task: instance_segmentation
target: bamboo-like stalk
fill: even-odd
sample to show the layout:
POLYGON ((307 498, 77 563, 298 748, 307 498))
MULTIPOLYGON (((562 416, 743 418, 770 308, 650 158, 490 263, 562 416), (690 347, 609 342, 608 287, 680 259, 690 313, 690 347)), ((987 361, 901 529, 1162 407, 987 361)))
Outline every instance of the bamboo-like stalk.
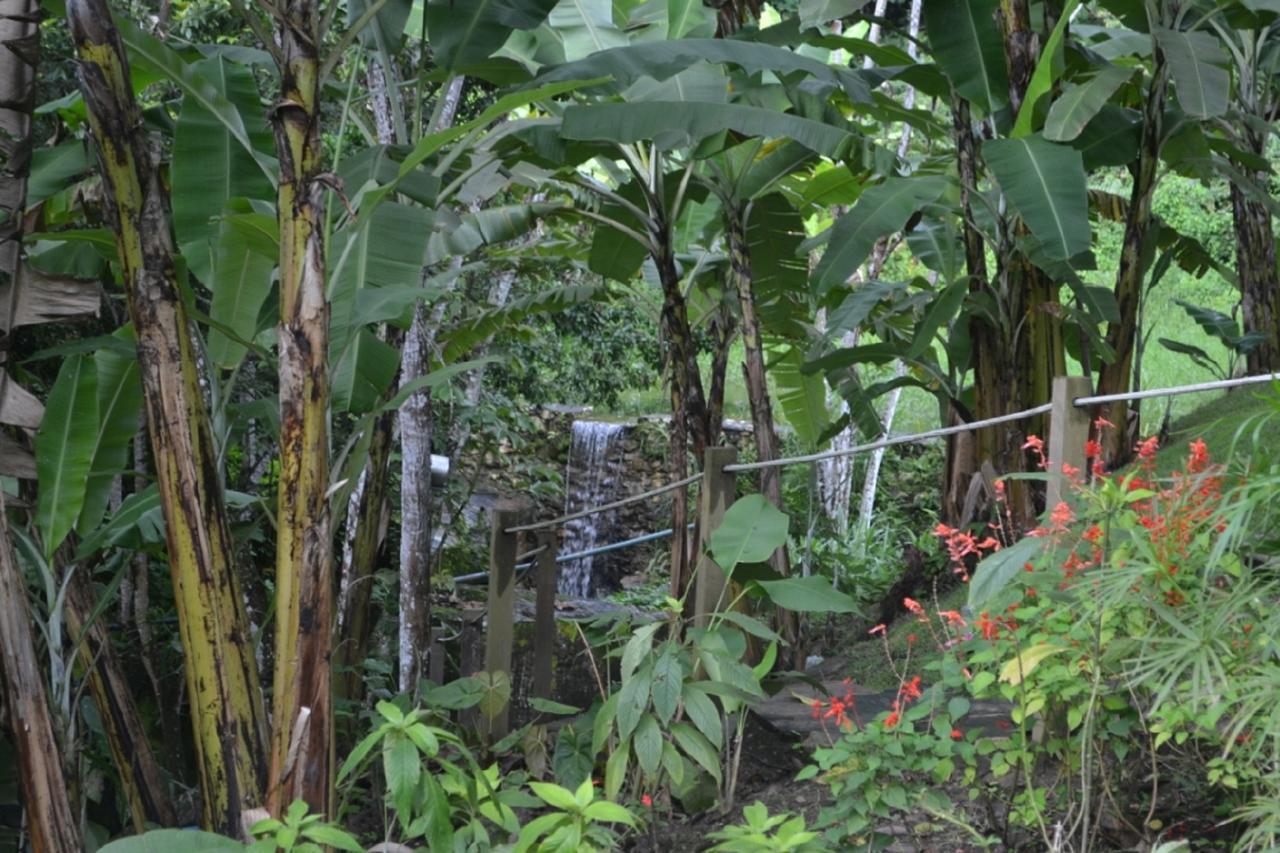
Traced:
POLYGON ((18 774, 23 806, 27 812, 31 846, 34 853, 66 853, 81 850, 79 824, 73 816, 43 676, 38 666, 24 580, 17 566, 9 531, 2 490, 0 492, 0 688, 13 725, 13 741, 17 751, 18 774))
POLYGON ((136 339, 148 428, 161 501, 194 730, 205 826, 229 834, 239 834, 241 810, 260 805, 265 781, 265 717, 248 623, 232 561, 232 546, 208 414, 201 394, 199 371, 174 264, 168 204, 133 95, 126 55, 104 0, 68 0, 67 13, 79 58, 79 76, 97 149, 108 203, 105 208, 116 239, 136 339))
POLYGON ((277 815, 295 799, 305 800, 314 813, 329 814, 332 797, 333 767, 333 729, 330 648, 333 611, 332 542, 326 493, 328 488, 329 308, 326 297, 321 203, 324 187, 321 174, 319 16, 315 0, 291 0, 278 6, 281 90, 272 115, 280 172, 277 203, 280 240, 279 392, 281 421, 276 577, 277 607, 270 774, 268 809, 277 815))

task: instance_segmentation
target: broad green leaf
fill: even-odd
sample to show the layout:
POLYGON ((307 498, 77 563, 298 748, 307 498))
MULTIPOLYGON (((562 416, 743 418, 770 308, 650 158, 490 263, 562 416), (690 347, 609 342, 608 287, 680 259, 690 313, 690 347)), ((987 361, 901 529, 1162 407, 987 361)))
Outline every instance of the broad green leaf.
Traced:
POLYGON ((364 414, 372 410, 395 379, 400 365, 400 352, 382 341, 368 329, 360 329, 354 341, 346 350, 333 371, 331 379, 332 403, 334 412, 349 412, 353 414, 364 414))
POLYGON ((1168 61, 1170 71, 1174 81, 1179 102, 1188 115, 1201 119, 1213 118, 1225 114, 1229 102, 1230 74, 1224 66, 1225 58, 1218 42, 1211 33, 1200 31, 1187 32, 1157 27, 1151 31, 1168 61))
POLYGON ((925 0, 923 11, 924 22, 932 53, 959 93, 989 114, 996 112, 1008 103, 1008 80, 1003 49, 1003 39, 995 18, 1001 0, 925 0))
POLYGON ((614 25, 612 0, 561 0, 550 12, 548 24, 563 44, 565 58, 571 61, 627 44, 626 34, 614 25))
POLYGON ((173 224, 179 249, 196 277, 212 287, 215 265, 214 241, 219 231, 219 219, 228 201, 234 198, 269 199, 275 195, 271 181, 255 163, 254 152, 271 151, 273 144, 252 72, 219 56, 190 65, 190 71, 208 84, 223 103, 216 105, 189 92, 185 95, 174 131, 172 167, 172 202, 173 224), (251 127, 255 130, 247 135, 250 151, 215 110, 232 111, 242 119, 241 128, 251 127))
POLYGON ((968 607, 976 613, 990 605, 1009 583, 1023 571, 1025 564, 1036 559, 1046 547, 1046 540, 1039 537, 1025 537, 1013 545, 990 554, 977 565, 969 585, 968 607))
POLYGON ((615 692, 604 702, 596 713, 592 723, 592 731, 591 752, 593 757, 599 753, 606 743, 611 732, 616 718, 616 711, 619 697, 619 693, 615 692))
POLYGON ((1058 54, 1065 32, 1081 0, 1068 0, 1059 11, 1057 22, 1049 37, 1042 47, 1040 57, 1025 91, 1011 136, 1016 139, 1031 134, 1035 109, 1040 99, 1050 92, 1054 79, 1054 66, 1063 64, 1058 54))
POLYGON ((635 825, 633 817, 623 806, 603 800, 598 800, 590 804, 584 809, 583 814, 588 820, 597 822, 622 823, 631 826, 635 825))
POLYGON ((99 853, 233 853, 246 851, 246 846, 236 840, 197 830, 161 829, 150 831, 141 835, 126 837, 111 842, 99 848, 99 853))
POLYGON ((553 808, 563 811, 575 811, 579 808, 573 792, 553 783, 530 781, 530 788, 537 797, 553 808))
POLYGON ((818 295, 824 294, 833 288, 844 284, 857 270, 869 255, 877 240, 901 229, 912 215, 925 205, 938 199, 948 187, 948 180, 939 176, 891 177, 880 184, 863 191, 853 209, 839 217, 831 228, 827 247, 815 271, 812 286, 818 295))
POLYGON ((1071 145, 1081 152, 1085 169, 1091 171, 1101 167, 1126 165, 1132 162, 1137 155, 1141 126, 1141 116, 1135 111, 1107 103, 1102 106, 1098 113, 1075 139, 1071 140, 1071 145))
MULTIPOLYGON (((220 325, 232 331, 238 339, 251 341, 256 337, 261 311, 271 291, 273 273, 279 253, 275 219, 264 214, 246 211, 234 201, 218 224, 212 278, 206 280, 212 292, 209 317, 220 325)), ((213 362, 224 369, 233 369, 242 361, 248 351, 245 345, 214 327, 208 333, 208 351, 213 362)))
POLYGON ((543 24, 557 0, 471 0, 462 4, 452 0, 429 0, 426 11, 427 25, 433 60, 441 68, 451 71, 486 60, 501 48, 514 30, 532 30, 543 24))
POLYGON ((682 752, 702 767, 718 782, 722 779, 719 755, 716 750, 700 732, 685 722, 679 722, 672 726, 671 732, 682 752))
POLYGON ((667 0, 667 39, 672 40, 697 37, 711 37, 715 34, 716 24, 714 13, 700 0, 667 0))
POLYGON ((623 682, 629 681, 639 666, 652 650, 653 638, 657 630, 662 627, 662 623, 655 621, 635 629, 624 648, 620 664, 620 677, 623 682))
POLYGON ((1134 68, 1107 64, 1089 80, 1069 87, 1054 101, 1047 116, 1043 132, 1046 139, 1056 142, 1067 142, 1076 139, 1117 89, 1133 76, 1134 68))
POLYGON ((365 848, 351 835, 338 827, 322 824, 304 827, 300 834, 309 840, 337 849, 347 851, 351 853, 364 853, 365 848))
POLYGON ((924 316, 916 328, 911 345, 907 351, 905 358, 910 361, 919 358, 933 345, 935 337, 940 329, 946 326, 957 314, 968 292, 968 281, 961 280, 952 283, 942 290, 930 304, 924 316))
POLYGON ((1049 142, 1036 134, 1025 138, 989 140, 982 147, 983 156, 1007 197, 1042 246, 1049 260, 1067 260, 1090 249, 1091 235, 1088 211, 1086 178, 1080 153, 1073 148, 1049 142))
POLYGON ((868 104, 871 99, 867 78, 858 72, 826 63, 807 55, 773 45, 742 40, 707 38, 684 38, 676 40, 643 42, 593 53, 584 59, 555 67, 539 75, 536 82, 540 84, 578 79, 611 78, 612 89, 619 92, 644 78, 663 81, 701 63, 731 64, 754 76, 766 72, 778 75, 795 74, 802 78, 842 88, 851 101, 868 104))
POLYGON ((566 210, 561 204, 520 204, 491 207, 463 215, 456 226, 446 231, 434 231, 428 240, 425 261, 427 265, 435 265, 453 257, 466 256, 480 248, 512 240, 525 235, 535 227, 540 219, 566 210))
POLYGON ((609 756, 606 762, 605 775, 605 795, 611 799, 616 799, 625 781, 630 751, 630 744, 625 742, 609 756))
POLYGON ((56 146, 36 148, 32 153, 27 187, 26 206, 30 208, 65 188, 70 180, 86 172, 89 167, 83 139, 72 138, 56 146))
POLYGON ((719 711, 707 694, 692 684, 685 684, 682 691, 685 713, 688 718, 707 739, 719 750, 723 740, 723 728, 719 711))
POLYGON ((817 28, 832 21, 839 20, 862 10, 865 4, 856 0, 800 0, 798 7, 798 13, 801 30, 817 28))
POLYGON ((669 652, 660 656, 654 665, 651 687, 651 692, 653 708, 662 724, 667 725, 675 714, 679 704, 684 674, 678 658, 669 652))
POLYGON ((801 369, 805 359, 802 351, 796 345, 785 345, 780 352, 772 349, 769 354, 769 376, 773 381, 779 404, 786 421, 795 432, 803 447, 812 450, 817 448, 820 437, 826 432, 830 422, 826 401, 826 385, 821 376, 811 373, 805 374, 801 369))
POLYGON ((329 292, 331 303, 331 358, 339 358, 358 331, 353 322, 357 294, 367 288, 421 286, 422 270, 426 262, 425 247, 430 237, 435 218, 433 211, 414 205, 387 203, 377 207, 334 235, 329 251, 329 292))
POLYGON ((832 125, 767 108, 747 105, 704 102, 665 102, 647 101, 639 103, 604 103, 585 106, 571 106, 565 110, 561 132, 568 139, 632 143, 649 139, 661 148, 670 150, 695 146, 703 140, 727 130, 746 135, 781 140, 788 139, 822 155, 839 159, 856 139, 850 132, 832 125))
POLYGON ((82 354, 64 361, 49 395, 43 419, 36 434, 34 443, 39 491, 35 520, 44 546, 44 557, 49 560, 72 529, 84 505, 87 481, 91 470, 99 427, 98 410, 97 374, 93 360, 82 354))
POLYGON ((384 744, 383 755, 383 768, 388 790, 391 795, 397 811, 402 817, 406 817, 410 812, 422 770, 421 759, 416 747, 409 739, 399 735, 390 735, 384 744))
POLYGON ((789 518, 761 494, 752 494, 739 499, 727 510, 721 523, 710 535, 709 547, 713 557, 727 575, 740 563, 762 562, 768 559, 774 551, 786 544, 789 518))
POLYGON ((836 590, 827 578, 818 575, 789 577, 774 581, 755 581, 777 606, 798 612, 821 613, 859 613, 860 609, 851 597, 836 590))
MULTIPOLYGON (((91 468, 86 483, 84 503, 76 523, 76 530, 83 536, 98 526, 108 505, 114 478, 127 466, 130 446, 137 432, 143 400, 137 357, 123 356, 112 350, 104 349, 97 352, 93 360, 96 376, 97 410, 91 468)), ((112 337, 132 343, 131 330, 127 326, 112 337)))
POLYGON ((645 714, 641 719, 636 729, 632 744, 638 763, 647 777, 652 778, 656 774, 661 761, 663 739, 657 721, 652 714, 645 714))
MULTIPOLYGON (((184 107, 187 99, 193 99, 212 115, 253 159, 264 175, 275 182, 279 165, 255 141, 256 134, 249 132, 239 108, 229 100, 226 92, 221 90, 195 66, 185 63, 178 53, 127 19, 116 18, 123 42, 129 47, 130 61, 148 64, 161 72, 184 93, 184 107)), ((259 123, 258 118, 265 118, 265 111, 259 107, 259 115, 251 120, 254 126, 265 126, 265 121, 259 123)))
POLYGON ((1064 647, 1047 643, 1041 643, 1016 652, 1014 657, 1005 663, 1001 669, 999 679, 1012 685, 1017 686, 1028 675, 1045 659, 1055 654, 1066 651, 1064 647))
POLYGON ((644 710, 648 706, 650 691, 650 676, 647 669, 624 682, 620 691, 616 716, 620 738, 624 740, 630 738, 636 727, 644 710))

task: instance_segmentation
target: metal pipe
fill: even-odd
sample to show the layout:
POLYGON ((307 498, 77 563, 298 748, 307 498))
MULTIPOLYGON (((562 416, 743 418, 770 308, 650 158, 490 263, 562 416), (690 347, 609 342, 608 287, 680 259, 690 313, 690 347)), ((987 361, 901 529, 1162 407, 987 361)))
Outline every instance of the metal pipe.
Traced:
POLYGON ((1073 400, 1074 406, 1083 407, 1113 402, 1137 400, 1230 388, 1280 380, 1280 373, 1274 373, 1226 380, 1218 380, 1190 385, 1125 393, 1080 397, 1073 400))
MULTIPOLYGON (((674 529, 669 528, 637 537, 571 554, 558 556, 556 563, 561 563, 609 552, 671 536, 674 529)), ((474 584, 484 582, 488 577, 489 572, 485 571, 465 575, 455 576, 453 580, 455 584, 474 584)), ((517 573, 526 571, 536 564, 531 561, 516 564, 515 568, 517 573)), ((537 550, 521 557, 540 553, 541 549, 537 550)), ((687 528, 693 529, 696 524, 690 523, 687 528)))

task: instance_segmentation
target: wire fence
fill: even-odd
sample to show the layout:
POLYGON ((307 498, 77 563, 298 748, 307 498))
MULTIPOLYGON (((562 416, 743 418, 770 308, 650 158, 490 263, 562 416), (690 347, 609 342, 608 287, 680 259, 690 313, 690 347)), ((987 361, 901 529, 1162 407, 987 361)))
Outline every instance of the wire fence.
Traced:
MULTIPOLYGON (((916 443, 1031 418, 1052 412, 1053 402, 1004 415, 906 435, 889 437, 843 449, 777 459, 726 465, 723 470, 727 473, 738 473, 799 464, 808 464, 829 459, 869 452, 898 445, 916 443)), ((1071 401, 1074 406, 1082 408, 1111 403, 1190 394, 1280 381, 1280 372, 1179 386, 1115 394, 1076 397, 1071 401)), ((512 534, 552 528, 568 522, 650 499, 700 481, 703 475, 696 474, 626 498, 566 514, 552 519, 506 528, 506 533, 512 534)), ((667 529, 573 554, 557 556, 558 564, 670 536, 673 529, 667 529)), ((533 563, 525 562, 542 551, 547 545, 518 556, 518 568, 527 569, 533 563)), ((487 572, 457 577, 455 582, 466 582, 487 577, 487 572)))

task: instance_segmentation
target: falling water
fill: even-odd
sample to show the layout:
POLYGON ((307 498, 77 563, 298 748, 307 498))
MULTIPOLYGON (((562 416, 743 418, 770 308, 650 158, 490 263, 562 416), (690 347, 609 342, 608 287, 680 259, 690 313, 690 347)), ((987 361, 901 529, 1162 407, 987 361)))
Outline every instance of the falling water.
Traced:
MULTIPOLYGON (((566 484, 566 514, 613 501, 619 497, 621 454, 616 450, 624 429, 624 424, 577 420, 572 425, 566 484)), ((584 551, 608 543, 615 516, 613 510, 576 519, 566 523, 561 553, 569 554, 584 551)), ((590 596, 594 589, 593 567, 594 557, 589 556, 563 563, 559 576, 559 591, 562 595, 583 598, 590 596)))

